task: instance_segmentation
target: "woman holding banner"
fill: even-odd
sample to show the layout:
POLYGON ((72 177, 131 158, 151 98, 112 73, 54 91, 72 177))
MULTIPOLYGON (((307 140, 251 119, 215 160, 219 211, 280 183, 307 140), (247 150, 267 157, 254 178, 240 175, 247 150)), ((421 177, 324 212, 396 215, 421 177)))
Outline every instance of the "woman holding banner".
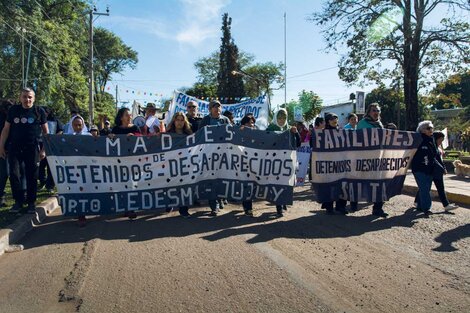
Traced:
MULTIPOLYGON (((91 134, 89 133, 84 120, 79 114, 73 116, 67 125, 69 125, 68 126, 65 133, 67 135, 82 135, 91 136, 91 134)), ((83 228, 86 224, 86 216, 84 215, 79 215, 78 218, 78 226, 83 228)))
MULTIPOLYGON (((290 130, 293 135, 294 133, 295 147, 296 148, 300 147, 301 143, 301 139, 297 129, 295 126, 289 126, 287 122, 288 118, 287 117, 287 110, 281 107, 275 114, 272 123, 267 127, 266 131, 286 131, 290 130)), ((287 211, 287 205, 277 205, 276 207, 277 213, 277 217, 283 217, 283 210, 287 211)))
MULTIPOLYGON (((335 129, 339 129, 338 122, 338 117, 336 114, 332 113, 326 113, 325 116, 325 130, 335 129)), ((337 212, 343 215, 347 215, 346 206, 347 201, 342 199, 338 199, 336 202, 336 206, 335 208, 337 212)), ((322 203, 322 208, 326 208, 327 214, 332 215, 334 214, 334 205, 333 201, 329 202, 326 202, 322 203)), ((320 189, 318 192, 322 192, 320 189)))
MULTIPOLYGON (((255 117, 251 114, 246 114, 242 119, 240 123, 241 125, 240 130, 242 130, 245 128, 256 129, 255 125, 256 121, 255 117)), ((253 201, 251 200, 247 200, 242 202, 242 205, 246 216, 254 217, 253 216, 253 209, 252 205, 253 201)), ((282 212, 282 207, 281 209, 281 214, 282 212)))
POLYGON ((129 110, 129 109, 124 107, 124 108, 119 109, 119 110, 115 118, 115 125, 112 130, 112 134, 117 135, 124 134, 129 136, 130 135, 141 135, 139 128, 131 123, 131 116, 129 110))
MULTIPOLYGON (((124 108, 119 109, 115 118, 115 125, 112 129, 110 136, 117 135, 126 135, 128 136, 141 135, 139 128, 131 123, 131 117, 129 109, 124 107, 124 108)), ((135 211, 125 212, 125 216, 132 220, 138 217, 135 211)))
MULTIPOLYGON (((173 133, 186 136, 192 134, 191 124, 189 122, 186 116, 183 112, 176 112, 173 116, 167 128, 167 133, 173 133)), ((179 207, 179 211, 180 215, 184 218, 188 218, 191 216, 188 211, 190 207, 186 206, 181 206, 183 207, 179 207)))

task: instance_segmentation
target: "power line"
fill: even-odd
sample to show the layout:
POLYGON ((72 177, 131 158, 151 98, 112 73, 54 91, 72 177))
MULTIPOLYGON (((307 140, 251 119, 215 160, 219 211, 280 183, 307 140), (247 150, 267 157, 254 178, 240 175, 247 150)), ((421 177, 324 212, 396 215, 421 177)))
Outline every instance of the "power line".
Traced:
POLYGON ((331 67, 315 71, 306 73, 293 76, 286 78, 288 79, 300 77, 306 76, 317 73, 329 70, 338 68, 338 66, 333 66, 335 67, 331 67))
POLYGON ((49 56, 35 45, 29 40, 17 31, 17 30, 4 20, 1 21, 14 31, 28 43, 45 56, 48 61, 49 61, 49 56))

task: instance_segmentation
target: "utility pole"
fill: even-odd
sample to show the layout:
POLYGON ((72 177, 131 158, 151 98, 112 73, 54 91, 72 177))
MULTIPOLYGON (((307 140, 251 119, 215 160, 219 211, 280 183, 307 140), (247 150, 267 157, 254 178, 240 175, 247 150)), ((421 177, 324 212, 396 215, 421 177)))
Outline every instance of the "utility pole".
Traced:
POLYGON ((284 105, 288 104, 287 103, 287 78, 286 73, 287 73, 286 54, 286 11, 284 14, 284 105))
POLYGON ((118 110, 118 85, 116 85, 115 91, 115 95, 116 109, 116 114, 118 110))
POLYGON ((22 30, 23 35, 21 40, 22 46, 22 58, 21 56, 22 62, 22 87, 24 88, 26 87, 25 82, 25 65, 24 48, 24 42, 25 30, 23 27, 22 30))
POLYGON ((94 48, 93 41, 93 19, 94 15, 99 16, 109 16, 109 8, 108 6, 105 13, 98 13, 95 5, 92 10, 89 11, 89 24, 90 22, 89 29, 89 125, 93 125, 94 114, 93 116, 94 104, 94 83, 93 60, 93 46, 94 48))

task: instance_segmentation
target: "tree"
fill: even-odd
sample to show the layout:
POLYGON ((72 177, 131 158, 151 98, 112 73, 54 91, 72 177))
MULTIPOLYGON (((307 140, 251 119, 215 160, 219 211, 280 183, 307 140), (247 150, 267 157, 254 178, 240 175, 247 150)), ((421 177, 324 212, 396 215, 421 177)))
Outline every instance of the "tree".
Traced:
POLYGON ((221 98, 229 98, 228 103, 235 103, 237 98, 241 98, 245 96, 243 80, 239 75, 232 75, 233 71, 240 71, 240 66, 238 60, 239 55, 238 48, 235 44, 231 36, 231 19, 226 12, 223 16, 223 23, 221 28, 223 35, 221 39, 222 41, 220 48, 220 54, 219 71, 217 77, 218 84, 217 95, 221 98))
POLYGON ((137 52, 130 47, 124 44, 121 38, 120 38, 110 31, 100 27, 94 28, 94 43, 96 51, 94 55, 95 83, 96 93, 103 91, 107 82, 111 80, 112 74, 121 73, 128 67, 132 69, 135 69, 138 59, 137 52))
MULTIPOLYGON (((220 64, 220 50, 212 52, 209 57, 203 57, 197 60, 194 64, 195 68, 198 73, 197 78, 197 82, 206 85, 212 85, 217 86, 218 83, 217 78, 219 72, 220 64)), ((241 69, 250 65, 254 60, 254 55, 241 51, 239 51, 238 61, 241 69)))
POLYGON ((137 52, 130 47, 124 44, 121 38, 120 38, 110 31, 100 27, 94 28, 94 45, 96 52, 94 55, 94 72, 95 104, 96 118, 100 115, 113 116, 116 111, 115 101, 112 95, 104 91, 106 84, 112 79, 112 75, 123 72, 127 67, 134 69, 138 61, 137 52))
MULTIPOLYGON (((284 66, 282 62, 278 63, 269 62, 252 64, 255 58, 252 54, 241 51, 239 54, 239 61, 240 67, 246 75, 241 75, 244 83, 245 95, 243 96, 254 98, 267 91, 273 83, 277 83, 283 86, 282 73, 284 66)), ((200 58, 194 65, 198 73, 198 81, 188 90, 196 90, 198 95, 205 94, 212 97, 216 97, 216 94, 212 95, 208 90, 217 89, 217 75, 219 71, 220 60, 220 51, 216 51, 207 57, 200 58), (201 88, 205 89, 205 93, 202 92, 201 88)))
MULTIPOLYGON (((55 1, 45 0, 25 1, 17 0, 0 0, 0 66, 3 78, 0 82, 0 97, 17 98, 22 85, 23 68, 22 63, 24 49, 25 68, 28 67, 28 83, 36 92, 36 103, 52 107, 58 116, 63 119, 68 118, 71 109, 81 112, 86 120, 88 113, 88 30, 86 26, 84 12, 90 10, 88 1, 80 0, 55 1), (29 47, 32 47, 28 63, 29 47)), ((106 30, 98 28, 95 31, 95 47, 96 89, 97 113, 114 110, 114 103, 112 96, 103 92, 105 83, 111 78, 111 74, 121 72, 125 66, 133 67, 137 61, 137 53, 123 44, 120 38, 106 30)))
POLYGON ((360 75, 364 75, 362 80, 368 79, 381 82, 386 79, 396 79, 400 76, 403 81, 406 112, 405 124, 407 129, 415 129, 419 120, 418 107, 418 82, 421 77, 436 78, 441 74, 445 74, 451 69, 455 71, 470 62, 470 26, 467 20, 462 18, 461 10, 470 10, 470 3, 466 0, 414 0, 331 0, 326 3, 322 12, 313 14, 312 20, 322 27, 328 50, 347 47, 347 54, 343 56, 339 62, 339 77, 349 83, 361 80, 360 75), (449 11, 451 15, 447 18, 442 18, 439 23, 432 23, 430 15, 449 11), (384 60, 394 61, 394 67, 384 67, 384 60))
POLYGON ((294 117, 295 107, 301 107, 302 109, 303 117, 306 122, 310 122, 320 113, 322 106, 323 101, 315 92, 311 91, 302 90, 298 95, 298 101, 293 100, 281 106, 285 108, 288 112, 288 118, 289 124, 294 124, 294 117))
POLYGON ((217 97, 217 87, 214 85, 208 84, 196 83, 191 87, 189 88, 179 89, 183 92, 191 96, 201 99, 213 98, 217 97))
POLYGON ((445 109, 463 107, 470 107, 470 70, 461 74, 452 75, 447 79, 439 84, 431 91, 429 99, 431 105, 433 109, 445 109))
POLYGON ((245 94, 247 97, 254 98, 258 96, 267 92, 272 96, 270 86, 274 83, 278 83, 282 88, 284 81, 282 73, 284 68, 283 63, 275 64, 271 62, 267 62, 265 63, 258 63, 247 67, 243 69, 244 75, 243 75, 245 90, 245 94))
POLYGON ((86 84, 86 77, 83 65, 84 56, 86 51, 86 30, 83 26, 83 18, 80 14, 80 10, 84 10, 87 6, 86 2, 74 0, 62 2, 54 2, 41 0, 33 1, 1 1, 0 20, 0 67, 2 71, 2 78, 8 79, 0 81, 0 97, 7 97, 16 99, 22 86, 22 60, 24 51, 25 68, 28 67, 28 85, 33 87, 36 92, 36 104, 47 105, 53 108, 58 116, 69 116, 69 108, 85 107, 87 97, 86 84))

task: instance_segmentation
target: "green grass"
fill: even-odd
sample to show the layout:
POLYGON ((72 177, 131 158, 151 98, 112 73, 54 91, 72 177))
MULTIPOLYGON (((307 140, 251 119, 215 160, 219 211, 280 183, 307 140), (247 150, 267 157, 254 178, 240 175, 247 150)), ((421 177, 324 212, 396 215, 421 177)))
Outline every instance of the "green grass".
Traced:
MULTIPOLYGON (((10 207, 14 205, 14 200, 12 196, 10 185, 8 180, 5 190, 6 205, 4 207, 0 207, 0 228, 3 228, 14 222, 18 218, 23 214, 10 214, 9 211, 10 207)), ((38 191, 36 204, 38 204, 52 196, 44 189, 38 191)))

